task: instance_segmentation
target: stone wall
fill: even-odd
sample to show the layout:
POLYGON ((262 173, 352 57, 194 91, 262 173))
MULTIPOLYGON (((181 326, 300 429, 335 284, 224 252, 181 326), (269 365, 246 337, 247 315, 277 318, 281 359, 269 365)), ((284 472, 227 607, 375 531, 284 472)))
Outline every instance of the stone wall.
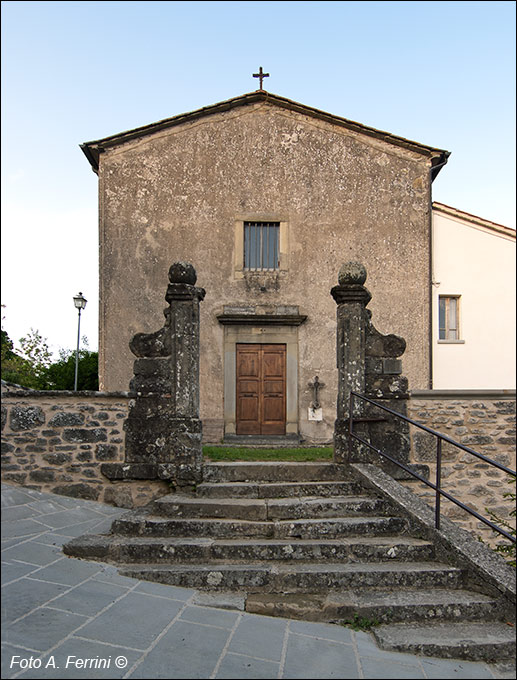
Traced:
MULTIPOLYGON (((516 464, 515 427, 515 391, 468 391, 436 390, 412 392, 408 405, 408 416, 419 423, 439 432, 514 471, 516 464)), ((442 488, 486 517, 487 509, 506 519, 514 504, 511 500, 503 497, 504 493, 515 492, 515 484, 510 484, 507 474, 457 447, 444 443, 442 455, 442 488)), ((492 545, 497 544, 502 538, 485 525, 448 500, 442 499, 441 513, 458 522, 463 527, 492 545)), ((436 437, 411 426, 412 462, 427 464, 430 469, 430 481, 436 482, 436 437)), ((404 483, 434 507, 434 490, 414 480, 404 483)))
POLYGON ((122 507, 142 506, 154 497, 169 492, 166 482, 147 480, 111 482, 101 472, 101 463, 123 462, 124 458, 124 434, 123 425, 128 413, 129 399, 127 393, 82 392, 17 390, 2 387, 2 481, 18 484, 43 491, 92 500, 96 500, 122 507))
MULTIPOLYGON (((169 484, 160 480, 109 481, 101 472, 101 463, 123 463, 125 434, 122 426, 128 414, 129 400, 127 393, 79 392, 44 392, 12 390, 4 391, 2 401, 2 480, 49 492, 101 501, 122 507, 140 506, 155 497, 169 492, 169 484)), ((407 403, 409 417, 456 440, 512 469, 516 466, 515 429, 515 393, 434 391, 430 392, 413 392, 407 403)), ((514 505, 502 495, 516 487, 507 483, 507 475, 466 453, 445 445, 443 452, 442 484, 444 489, 484 515, 487 508, 505 517, 514 505)), ((412 451, 411 462, 429 465, 431 481, 435 480, 436 439, 411 426, 412 451)), ((448 501, 442 501, 442 512, 488 542, 497 542, 500 538, 485 526, 448 501)), ((435 492, 418 482, 403 482, 433 506, 435 492)))

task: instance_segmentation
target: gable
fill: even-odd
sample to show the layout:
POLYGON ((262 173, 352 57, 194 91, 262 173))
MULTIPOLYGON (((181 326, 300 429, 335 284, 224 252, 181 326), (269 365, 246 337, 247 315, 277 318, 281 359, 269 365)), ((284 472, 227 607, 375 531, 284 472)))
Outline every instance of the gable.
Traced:
MULTIPOLYGON (((111 223, 125 229, 132 224, 152 225, 179 233, 200 224, 225 223, 243 214, 250 220, 281 220, 288 213, 297 214, 305 225, 340 224, 343 229, 352 222, 364 233, 399 233, 402 206, 412 206, 408 221, 413 224, 428 207, 430 159, 420 153, 293 111, 259 102, 252 105, 214 114, 123 141, 106 148, 100 157, 99 175, 105 198, 102 204, 111 223)), ((320 227, 312 239, 324 233, 320 227)))
POLYGON ((257 104, 280 111, 295 113, 309 121, 326 125, 328 129, 347 131, 366 140, 370 140, 397 149, 409 151, 429 160, 431 168, 431 176, 433 180, 447 161, 450 152, 415 142, 322 111, 264 91, 257 91, 188 113, 182 114, 151 124, 94 141, 84 143, 80 146, 88 159, 94 171, 98 172, 100 155, 107 151, 135 141, 141 141, 164 132, 188 127, 193 124, 208 120, 211 117, 230 112, 240 114, 249 107, 257 108, 257 104))
POLYGON ((465 226, 480 230, 506 239, 515 241, 516 233, 514 229, 491 221, 472 214, 438 202, 433 202, 432 206, 433 210, 433 215, 440 216, 453 221, 458 222, 465 226))

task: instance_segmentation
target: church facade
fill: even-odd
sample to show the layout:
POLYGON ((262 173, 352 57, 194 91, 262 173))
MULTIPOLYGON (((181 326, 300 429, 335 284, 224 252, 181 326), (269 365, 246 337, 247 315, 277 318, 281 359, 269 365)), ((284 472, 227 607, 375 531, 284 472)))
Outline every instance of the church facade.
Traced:
POLYGON ((362 263, 367 269, 373 322, 379 331, 403 336, 407 343, 402 367, 412 389, 430 389, 432 376, 432 287, 431 254, 432 218, 431 183, 447 160, 448 152, 379 131, 261 90, 81 146, 99 179, 100 281, 100 323, 99 354, 100 390, 128 390, 134 358, 129 349, 129 340, 138 332, 152 332, 161 327, 168 268, 172 262, 190 261, 197 271, 197 284, 207 290, 201 309, 200 401, 205 441, 273 437, 318 442, 331 440, 336 412, 336 306, 330 294, 341 265, 349 260, 362 263))

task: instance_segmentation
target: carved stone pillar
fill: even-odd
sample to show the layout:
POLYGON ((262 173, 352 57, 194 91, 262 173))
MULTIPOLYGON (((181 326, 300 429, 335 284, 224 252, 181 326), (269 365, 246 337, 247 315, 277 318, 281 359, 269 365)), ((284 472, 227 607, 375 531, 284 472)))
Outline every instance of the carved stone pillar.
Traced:
MULTIPOLYGON (((400 357, 406 349, 405 339, 392 334, 386 336, 378 332, 371 321, 371 312, 366 308, 372 296, 364 286, 367 274, 364 266, 350 261, 341 267, 337 285, 330 292, 337 304, 337 350, 338 384, 337 417, 335 424, 334 445, 334 458, 336 463, 353 462, 370 462, 378 465, 397 478, 407 477, 408 473, 369 447, 355 440, 349 441, 349 424, 350 392, 354 391, 404 416, 409 395, 407 379, 402 374, 400 357)), ((410 448, 409 425, 404 421, 363 400, 354 399, 354 432, 370 445, 422 474, 428 474, 428 466, 410 465, 410 448)))
POLYGON ((169 270, 169 283, 165 297, 170 306, 164 310, 166 320, 164 327, 155 333, 135 335, 130 343, 130 350, 138 357, 134 363, 134 376, 130 384, 130 392, 134 395, 125 425, 126 435, 125 459, 127 463, 153 465, 159 478, 169 479, 178 487, 200 482, 202 465, 202 424, 199 418, 199 303, 204 299, 205 289, 195 287, 197 276, 192 264, 179 262, 172 265, 169 270))
MULTIPOLYGON (((341 267, 338 277, 339 284, 331 289, 331 294, 337 304, 337 357, 338 379, 337 416, 335 424, 334 445, 334 459, 338 464, 351 460, 348 439, 348 424, 350 397, 350 391, 365 394, 366 374, 365 370, 366 332, 367 321, 366 307, 371 298, 371 294, 364 286, 367 274, 363 265, 350 261, 341 267)), ((364 412, 364 402, 355 399, 353 416, 361 417, 364 412)), ((363 425, 358 424, 354 430, 361 436, 367 438, 367 433, 363 425)))

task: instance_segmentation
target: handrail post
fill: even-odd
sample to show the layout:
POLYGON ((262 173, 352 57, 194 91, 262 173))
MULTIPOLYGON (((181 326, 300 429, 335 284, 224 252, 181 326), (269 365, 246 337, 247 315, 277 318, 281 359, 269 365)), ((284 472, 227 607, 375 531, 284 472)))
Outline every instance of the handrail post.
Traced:
POLYGON ((348 444, 349 444, 348 448, 349 452, 352 450, 353 438, 353 403, 354 395, 353 391, 350 391, 349 402, 349 425, 348 444))
POLYGON ((442 441, 441 437, 437 437, 437 446, 436 469, 436 477, 435 504, 435 525, 436 529, 440 530, 440 516, 441 494, 441 472, 442 450, 442 441))

